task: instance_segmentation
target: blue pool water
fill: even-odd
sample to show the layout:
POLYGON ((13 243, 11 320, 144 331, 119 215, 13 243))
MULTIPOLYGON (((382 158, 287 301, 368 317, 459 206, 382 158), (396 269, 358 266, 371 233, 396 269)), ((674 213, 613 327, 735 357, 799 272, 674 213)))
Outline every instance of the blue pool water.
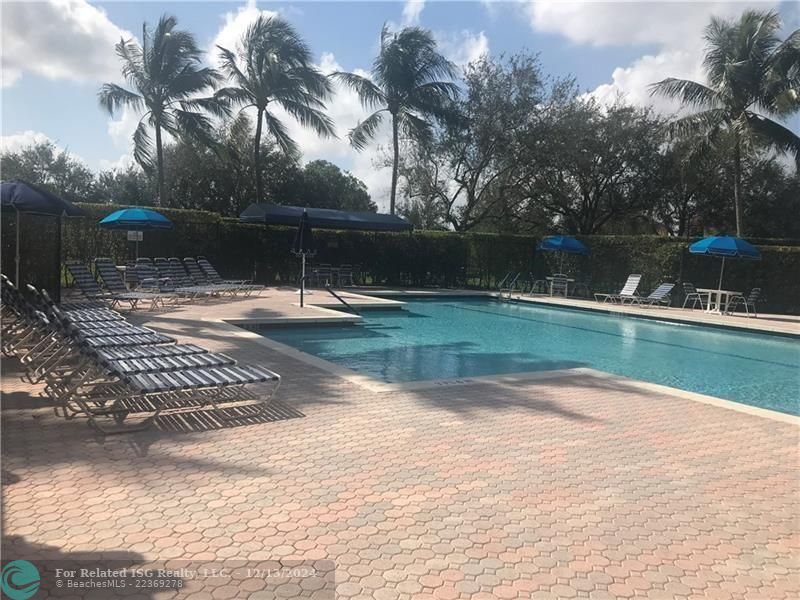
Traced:
POLYGON ((364 323, 350 326, 301 326, 264 330, 262 334, 279 342, 388 383, 581 367, 586 367, 792 414, 800 414, 800 342, 789 338, 605 315, 579 311, 501 302, 489 299, 439 299, 409 301, 402 310, 365 310, 364 323))

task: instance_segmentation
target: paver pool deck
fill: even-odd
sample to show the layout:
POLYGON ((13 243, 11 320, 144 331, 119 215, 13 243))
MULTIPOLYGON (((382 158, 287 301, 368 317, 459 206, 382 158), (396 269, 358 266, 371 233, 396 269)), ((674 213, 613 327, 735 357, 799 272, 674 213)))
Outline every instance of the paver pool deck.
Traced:
MULTIPOLYGON (((235 335, 219 319, 341 318, 341 314, 294 306, 295 295, 271 289, 263 298, 135 313, 136 321, 243 361, 266 365, 284 377, 275 408, 267 418, 224 427, 213 415, 164 417, 148 432, 98 438, 80 419, 67 422, 55 416, 37 387, 22 383, 13 361, 5 361, 2 385, 3 558, 103 558, 123 556, 143 563, 176 559, 204 561, 334 560, 338 598, 462 598, 797 598, 800 590, 800 485, 798 481, 800 429, 796 424, 698 402, 667 391, 651 392, 622 381, 566 372, 557 378, 486 381, 377 393, 260 343, 253 335, 235 335)), ((147 598, 272 598, 273 594, 251 593, 249 580, 188 580, 182 591, 154 591, 147 598)), ((275 597, 322 598, 318 593, 289 581, 275 589, 275 597)))

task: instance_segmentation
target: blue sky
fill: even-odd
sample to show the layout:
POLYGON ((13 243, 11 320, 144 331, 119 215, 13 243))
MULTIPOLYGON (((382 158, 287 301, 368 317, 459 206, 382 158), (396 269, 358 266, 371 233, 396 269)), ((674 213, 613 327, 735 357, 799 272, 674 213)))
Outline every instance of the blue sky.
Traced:
MULTIPOLYGON (((306 38, 323 69, 367 70, 377 48, 379 30, 385 22, 395 27, 416 23, 433 31, 446 55, 459 64, 483 54, 514 53, 524 48, 540 53, 545 71, 557 76, 573 74, 582 88, 606 101, 619 93, 639 104, 651 103, 645 85, 667 75, 701 78, 702 29, 711 14, 733 17, 749 6, 780 9, 788 31, 799 27, 796 4, 768 2, 532 2, 414 2, 252 2, 87 2, 80 0, 3 4, 3 43, 2 134, 5 148, 13 148, 34 139, 48 138, 86 161, 92 169, 107 168, 130 161, 129 135, 136 122, 135 114, 108 116, 97 107, 96 92, 101 82, 119 78, 113 45, 121 35, 139 37, 143 20, 153 24, 163 12, 176 15, 182 28, 192 31, 203 49, 221 42, 230 45, 261 10, 280 14, 292 22, 306 38)), ((327 158, 363 178, 380 204, 385 191, 383 170, 374 165, 375 147, 360 154, 347 147, 346 140, 321 141, 296 127, 295 131, 308 159, 327 158)), ((332 101, 331 114, 339 124, 341 136, 364 115, 353 95, 343 92, 332 101)), ((672 110, 670 105, 658 105, 658 110, 672 110)))

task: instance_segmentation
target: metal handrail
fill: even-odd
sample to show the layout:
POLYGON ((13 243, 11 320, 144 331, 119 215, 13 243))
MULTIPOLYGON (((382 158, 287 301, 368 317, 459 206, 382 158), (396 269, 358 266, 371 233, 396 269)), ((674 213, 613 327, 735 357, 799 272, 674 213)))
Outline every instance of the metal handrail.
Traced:
POLYGON ((329 293, 350 310, 355 314, 360 316, 360 313, 347 302, 340 296, 331 288, 330 283, 326 283, 325 288, 329 293))

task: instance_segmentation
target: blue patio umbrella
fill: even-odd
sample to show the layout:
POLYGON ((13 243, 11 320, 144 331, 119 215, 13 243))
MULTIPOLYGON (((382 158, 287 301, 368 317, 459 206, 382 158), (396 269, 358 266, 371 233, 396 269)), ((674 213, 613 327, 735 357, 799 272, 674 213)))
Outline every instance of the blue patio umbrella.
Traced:
MULTIPOLYGON (((115 211, 104 218, 98 223, 99 227, 107 229, 136 231, 155 230, 166 230, 173 229, 174 225, 169 219, 157 212, 149 209, 139 208, 128 208, 115 211)), ((138 245, 139 243, 137 235, 136 244, 136 257, 138 260, 139 252, 138 245)))
POLYGON ((752 245, 746 241, 740 238, 731 236, 711 236, 698 241, 689 246, 690 253, 721 257, 722 263, 719 281, 718 290, 722 289, 725 264, 725 260, 729 258, 753 260, 760 260, 761 256, 759 251, 752 245))
POLYGON ((538 250, 552 252, 560 252, 561 260, 559 270, 563 271, 563 257, 564 253, 588 256, 590 252, 588 247, 573 237, 569 236, 558 235, 556 236, 549 236, 544 238, 537 247, 538 250))

